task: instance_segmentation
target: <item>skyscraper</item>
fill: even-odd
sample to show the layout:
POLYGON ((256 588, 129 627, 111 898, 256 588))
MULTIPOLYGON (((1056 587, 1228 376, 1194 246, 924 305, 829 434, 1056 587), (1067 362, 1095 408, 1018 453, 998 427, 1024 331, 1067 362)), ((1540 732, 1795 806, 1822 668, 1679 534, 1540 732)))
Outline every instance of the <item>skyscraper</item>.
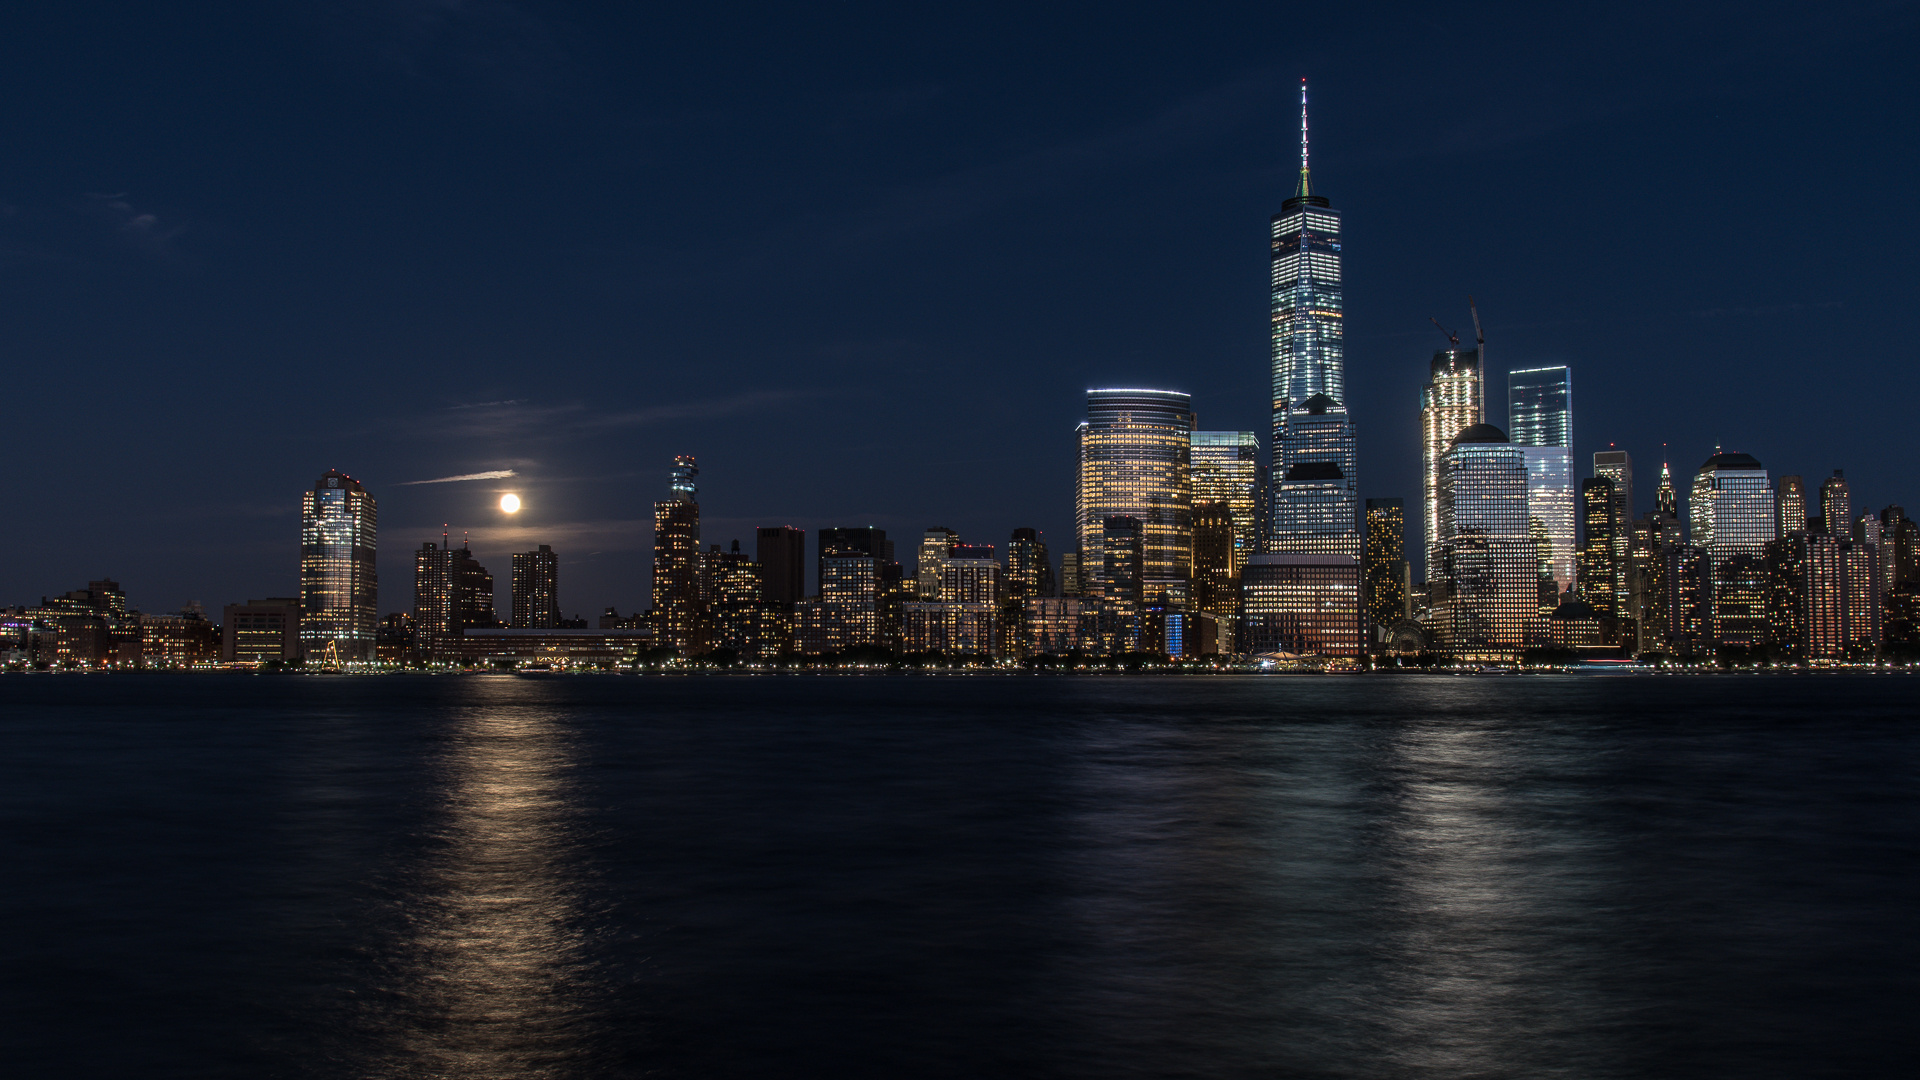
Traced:
POLYGON ((557 556, 548 545, 539 545, 534 551, 515 553, 512 558, 511 599, 511 626, 516 629, 553 629, 560 625, 561 613, 558 601, 557 556))
POLYGON ((1192 585, 1192 604, 1195 609, 1216 615, 1221 625, 1230 625, 1238 606, 1240 574, 1246 558, 1236 548, 1236 532, 1233 514, 1226 501, 1197 502, 1194 511, 1194 561, 1192 585))
POLYGON ((946 526, 928 526, 923 536, 919 547, 916 571, 916 593, 922 601, 938 601, 944 567, 951 548, 960 541, 958 534, 946 526))
POLYGON ((1233 542, 1237 565, 1243 565, 1246 558, 1258 551, 1265 526, 1264 511, 1268 489, 1266 465, 1260 460, 1260 446, 1256 432, 1198 431, 1191 436, 1191 470, 1194 506, 1215 502, 1224 503, 1232 519, 1233 542))
MULTIPOLYGON (((1776 522, 1773 490, 1763 465, 1748 454, 1730 452, 1713 454, 1699 469, 1693 483, 1688 506, 1691 540, 1705 550, 1707 580, 1717 589, 1721 579, 1720 566, 1736 556, 1760 558, 1764 545, 1775 537, 1776 522)), ((1729 580, 1746 580, 1743 575, 1729 580)))
POLYGON ((1365 605, 1369 620, 1374 627, 1388 627, 1408 616, 1408 562, 1405 556, 1405 519, 1404 500, 1397 498, 1370 498, 1365 501, 1366 539, 1364 561, 1365 605))
POLYGON ((1578 579, 1581 597, 1604 619, 1614 618, 1623 611, 1614 584, 1618 576, 1614 540, 1624 527, 1617 517, 1617 501, 1612 480, 1604 475, 1584 479, 1579 489, 1584 542, 1581 548, 1578 579))
POLYGON ((1679 515, 1676 489, 1673 483, 1668 463, 1663 460, 1660 479, 1656 489, 1656 513, 1676 519, 1679 515))
POLYGON ((1441 462, 1460 432, 1483 422, 1483 384, 1479 349, 1462 350, 1456 347, 1434 353, 1430 366, 1430 380, 1421 393, 1422 427, 1422 506, 1424 551, 1428 575, 1431 579, 1438 546, 1443 538, 1440 520, 1441 462))
POLYGON ((655 534, 652 591, 652 600, 655 640, 661 645, 691 656, 705 651, 700 604, 700 527, 696 480, 698 473, 694 457, 688 456, 675 457, 670 479, 670 498, 655 504, 655 534))
POLYGON ((316 661, 361 662, 374 660, 378 621, 376 560, 377 503, 359 482, 336 470, 329 470, 302 496, 301 641, 305 654, 316 661))
POLYGON ((1822 531, 1827 535, 1842 539, 1848 538, 1851 534, 1851 510, 1850 489, 1844 477, 1843 470, 1836 469, 1831 477, 1822 483, 1820 491, 1822 531))
POLYGON ((1012 532, 1007 554, 1006 581, 1007 596, 1020 600, 1046 598, 1055 595, 1057 588, 1048 549, 1038 530, 1030 528, 1016 528, 1012 532))
POLYGON ((1524 448, 1528 468, 1530 529, 1536 535, 1541 578, 1552 578, 1554 593, 1568 592, 1574 585, 1576 553, 1574 476, 1571 461, 1570 371, 1565 365, 1510 372, 1508 393, 1509 433, 1513 444, 1524 448))
POLYGON ((1570 370, 1564 366, 1516 370, 1509 373, 1508 412, 1510 437, 1514 445, 1571 448, 1571 401, 1570 370))
POLYGON ((1356 437, 1347 409, 1344 382, 1344 323, 1340 216, 1326 197, 1310 192, 1306 87, 1303 79, 1301 94, 1301 160, 1297 190, 1270 220, 1271 401, 1272 413, 1271 521, 1267 547, 1274 552, 1342 554, 1358 559, 1360 546, 1356 437))
POLYGON ((1479 424, 1459 433, 1441 464, 1439 578, 1442 586, 1433 621, 1444 649, 1453 656, 1469 658, 1513 653, 1532 644, 1546 629, 1539 602, 1537 546, 1529 528, 1528 482, 1524 449, 1510 444, 1502 431, 1491 424, 1479 424))
POLYGON ((804 553, 805 549, 805 531, 787 526, 758 527, 755 560, 759 567, 764 599, 788 610, 805 595, 804 553))
POLYGON ((1776 505, 1777 516, 1776 531, 1778 536, 1785 537, 1796 532, 1807 532, 1810 524, 1804 479, 1795 473, 1778 478, 1776 505))
POLYGON ((498 626, 494 608, 494 583, 492 577, 465 546, 454 550, 443 533, 442 543, 425 542, 415 554, 413 618, 418 646, 433 660, 443 662, 458 659, 460 639, 467 629, 486 629, 498 626))
POLYGON ((1630 586, 1628 579, 1630 536, 1628 526, 1633 516, 1633 475, 1630 455, 1623 450, 1597 451, 1593 457, 1594 476, 1607 478, 1613 485, 1615 531, 1613 535, 1613 564, 1615 601, 1614 612, 1624 615, 1628 611, 1630 586))
POLYGON ((1079 468, 1076 505, 1076 526, 1082 591, 1089 597, 1104 597, 1108 562, 1105 549, 1106 521, 1114 517, 1137 518, 1141 530, 1143 587, 1146 603, 1185 604, 1191 568, 1191 437, 1194 421, 1189 394, 1149 389, 1097 389, 1088 391, 1087 418, 1077 429, 1079 468))

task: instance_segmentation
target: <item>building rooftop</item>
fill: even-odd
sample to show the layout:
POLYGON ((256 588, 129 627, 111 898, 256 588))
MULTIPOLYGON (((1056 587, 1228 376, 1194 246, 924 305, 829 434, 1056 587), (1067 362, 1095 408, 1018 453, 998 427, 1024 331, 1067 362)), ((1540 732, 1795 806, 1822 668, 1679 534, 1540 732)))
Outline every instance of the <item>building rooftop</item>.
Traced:
POLYGON ((1463 430, 1452 440, 1455 445, 1463 443, 1506 443, 1510 441, 1506 433, 1494 425, 1481 422, 1463 430))
POLYGON ((1758 460, 1748 454, 1735 452, 1725 452, 1712 455, 1701 467, 1700 472, 1731 470, 1759 470, 1765 468, 1758 460))

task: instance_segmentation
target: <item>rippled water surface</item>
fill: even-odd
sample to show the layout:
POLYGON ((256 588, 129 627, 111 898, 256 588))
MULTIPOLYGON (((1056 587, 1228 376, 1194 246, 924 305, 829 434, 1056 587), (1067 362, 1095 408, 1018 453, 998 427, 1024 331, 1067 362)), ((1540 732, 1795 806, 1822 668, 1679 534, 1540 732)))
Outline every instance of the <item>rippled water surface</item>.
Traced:
POLYGON ((1920 713, 1910 677, 1149 678, 1145 677, 155 677, 0 677, 0 910, 6 930, 0 1055, 10 1076, 235 1077, 1215 1076, 1220 1077, 1791 1077, 1906 1075, 1920 1046, 1920 713))

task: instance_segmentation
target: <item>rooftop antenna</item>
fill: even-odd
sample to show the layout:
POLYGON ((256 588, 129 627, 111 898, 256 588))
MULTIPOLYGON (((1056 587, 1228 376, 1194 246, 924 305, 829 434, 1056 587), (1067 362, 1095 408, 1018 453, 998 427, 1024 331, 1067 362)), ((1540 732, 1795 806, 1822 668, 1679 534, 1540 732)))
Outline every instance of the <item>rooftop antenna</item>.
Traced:
POLYGON ((450 549, 449 535, 448 531, 450 527, 448 523, 443 523, 443 539, 442 550, 450 549))
POLYGON ((1301 141, 1300 145, 1301 157, 1299 186, 1297 196, 1306 197, 1310 192, 1310 179, 1307 104, 1307 80, 1302 76, 1301 83, 1301 141))

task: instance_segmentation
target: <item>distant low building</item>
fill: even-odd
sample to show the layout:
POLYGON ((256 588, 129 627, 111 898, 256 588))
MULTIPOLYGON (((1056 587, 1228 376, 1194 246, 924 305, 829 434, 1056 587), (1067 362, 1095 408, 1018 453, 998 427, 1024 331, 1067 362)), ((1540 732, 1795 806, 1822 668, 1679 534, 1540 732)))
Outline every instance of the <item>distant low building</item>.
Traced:
POLYGON ((222 616, 220 657, 224 662, 262 664, 272 661, 288 662, 301 657, 300 631, 301 609, 298 598, 267 598, 225 605, 222 616))

